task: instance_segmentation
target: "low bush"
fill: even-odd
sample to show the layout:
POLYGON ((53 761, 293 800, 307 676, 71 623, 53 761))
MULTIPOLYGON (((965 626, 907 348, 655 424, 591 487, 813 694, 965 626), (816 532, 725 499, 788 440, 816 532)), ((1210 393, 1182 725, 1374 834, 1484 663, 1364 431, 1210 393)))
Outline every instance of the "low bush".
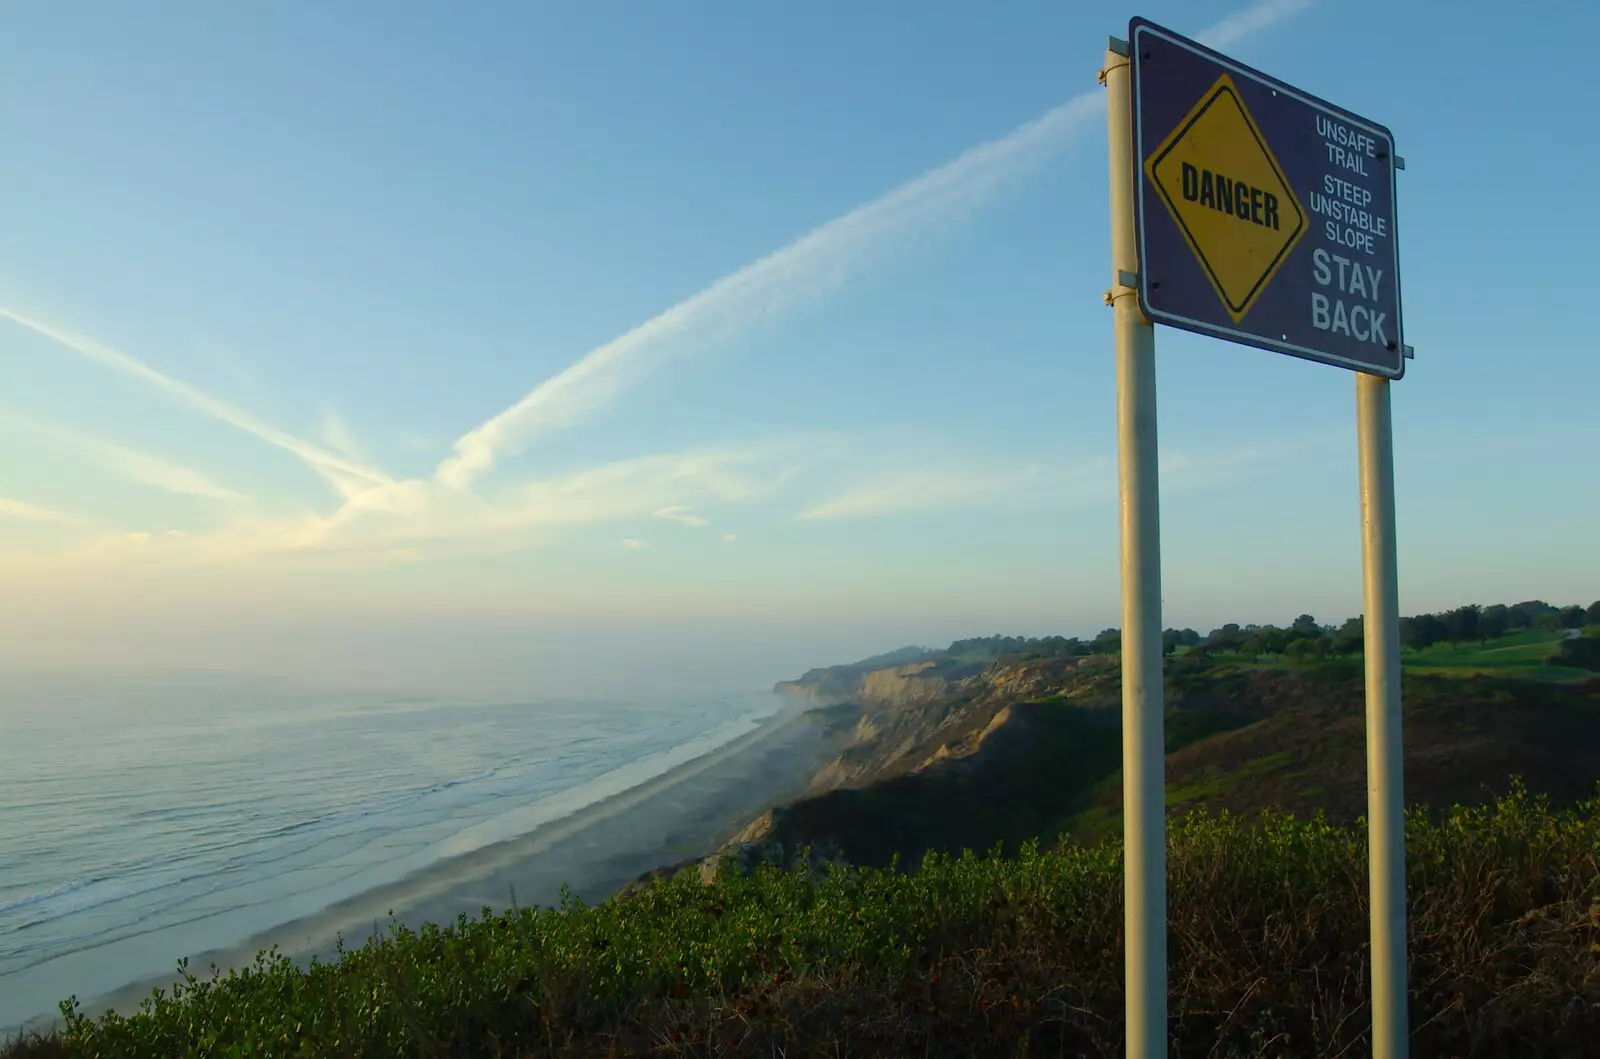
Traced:
MULTIPOLYGON (((691 872, 591 908, 569 898, 555 909, 519 909, 389 934, 304 968, 269 952, 244 969, 198 978, 148 998, 137 1013, 87 1018, 68 1000, 60 1033, 0 1048, 3 1057, 437 1057, 571 1055, 1119 1055, 1122 1042, 1122 885, 1120 845, 1114 841, 1087 848, 1026 846, 1019 856, 931 856, 913 873, 850 869, 726 872, 706 886, 691 872)), ((1600 798, 1561 812, 1518 789, 1492 805, 1407 817, 1412 1054, 1422 1056, 1591 1056, 1600 1054, 1600 798)), ((1172 1056, 1354 1056, 1369 1052, 1367 874, 1364 829, 1270 815, 1254 821, 1203 812, 1174 823, 1169 834, 1169 1015, 1172 1056)))

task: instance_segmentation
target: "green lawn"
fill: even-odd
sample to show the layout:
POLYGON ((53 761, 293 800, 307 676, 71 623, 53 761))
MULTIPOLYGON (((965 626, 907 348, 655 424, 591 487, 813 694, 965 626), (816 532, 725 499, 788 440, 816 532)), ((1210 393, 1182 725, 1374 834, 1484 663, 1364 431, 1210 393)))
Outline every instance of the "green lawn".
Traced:
MULTIPOLYGON (((1464 677, 1479 675, 1526 679, 1544 682, 1567 683, 1582 681, 1595 676, 1592 672, 1579 668, 1549 665, 1549 661, 1566 635, 1565 631, 1530 630, 1517 631, 1483 643, 1439 644, 1419 651, 1405 650, 1401 657, 1406 671, 1413 674, 1464 677)), ((1291 658, 1261 655, 1253 656, 1235 652, 1218 652, 1211 656, 1216 662, 1249 669, 1287 668, 1296 664, 1291 658)))
POLYGON ((1476 668, 1537 665, 1554 653, 1566 635, 1564 631, 1523 630, 1480 644, 1438 644, 1420 651, 1406 653, 1407 664, 1429 666, 1466 666, 1476 668))
POLYGON ((1524 679, 1548 683, 1576 683, 1595 677, 1595 672, 1574 667, 1551 666, 1538 664, 1474 666, 1470 665, 1427 665, 1413 664, 1407 659, 1405 669, 1410 674, 1455 677, 1485 676, 1524 679))
POLYGON ((1586 670, 1549 665, 1548 661, 1566 635, 1565 631, 1521 630, 1481 644, 1440 644, 1418 651, 1406 651, 1402 663, 1413 673, 1452 676, 1488 675, 1558 682, 1580 681, 1594 675, 1586 670))

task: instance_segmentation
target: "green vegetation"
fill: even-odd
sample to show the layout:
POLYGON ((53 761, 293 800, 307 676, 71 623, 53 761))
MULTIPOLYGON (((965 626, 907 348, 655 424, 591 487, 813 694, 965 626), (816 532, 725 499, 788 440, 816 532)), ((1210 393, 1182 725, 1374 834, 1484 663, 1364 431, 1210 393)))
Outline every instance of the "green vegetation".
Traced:
MULTIPOLYGON (((1453 671, 1452 676, 1488 672, 1554 682, 1578 682, 1600 668, 1600 647, 1566 648, 1568 634, 1588 626, 1600 628, 1600 603, 1560 606, 1533 599, 1515 604, 1467 605, 1448 611, 1404 617, 1399 621, 1405 666, 1425 672, 1453 671)), ((954 680, 975 674, 991 663, 1014 664, 1120 653, 1120 629, 1106 628, 1090 640, 1058 636, 1031 638, 998 635, 958 640, 943 649, 907 647, 855 663, 808 671, 795 684, 811 686, 823 694, 847 698, 856 694, 862 677, 873 670, 920 661, 933 662, 927 673, 954 680)), ((1162 647, 1168 656, 1210 658, 1242 666, 1329 662, 1359 658, 1363 650, 1363 620, 1354 616, 1337 625, 1321 624, 1310 614, 1301 614, 1289 626, 1224 624, 1203 637, 1193 629, 1166 629, 1162 647)))
POLYGON ((1410 657, 1417 664, 1440 666, 1464 666, 1480 668, 1505 667, 1519 667, 1544 662, 1565 638, 1564 631, 1530 629, 1503 635, 1494 640, 1470 643, 1439 643, 1413 652, 1410 657))
POLYGON ((1569 681, 1586 679, 1593 674, 1581 668, 1561 664, 1562 647, 1567 641, 1567 630, 1530 629, 1503 635, 1497 639, 1474 643, 1437 643, 1421 649, 1408 651, 1403 656, 1403 664, 1415 672, 1457 676, 1481 674, 1542 680, 1569 681))
POLYGON ((897 859, 903 865, 916 864, 929 851, 958 854, 964 849, 1000 848, 1013 853, 1028 840, 1052 835, 1056 824, 1089 807, 1092 781, 1113 771, 1120 763, 1120 732, 1114 711, 1085 709, 1056 699, 1011 703, 1012 720, 991 738, 1008 761, 1015 766, 990 769, 909 772, 862 786, 837 789, 786 806, 776 837, 791 849, 803 845, 835 847, 849 864, 885 868, 897 859))
MULTIPOLYGON (((520 909, 390 935, 305 968, 271 952, 245 970, 187 980, 126 1016, 85 1017, 69 1002, 60 1034, 0 1046, 0 1058, 186 1056, 881 1055, 1117 1055, 1121 1044, 1120 674, 1118 629, 1091 639, 998 637, 954 642, 946 652, 910 648, 851 666, 812 671, 804 680, 847 688, 875 662, 931 661, 950 694, 895 712, 911 726, 884 735, 884 769, 858 786, 826 791, 780 810, 771 837, 779 849, 832 848, 849 866, 725 870, 708 886, 696 871, 667 873, 595 908, 567 898, 558 909, 520 909), (957 753, 976 732, 988 733, 969 757, 957 753)), ((1600 733, 1600 610, 1532 603, 1406 618, 1405 733, 1414 1055, 1485 1056, 1600 1055, 1600 798, 1593 798, 1600 733)), ((1289 628, 1225 626, 1207 635, 1168 629, 1166 736, 1170 849, 1172 1056, 1351 1055, 1367 1050, 1365 803, 1360 619, 1329 627, 1304 614, 1289 628)), ((820 709, 829 724, 854 725, 860 706, 820 709)))
MULTIPOLYGON (((561 1055, 1116 1055, 1121 1043, 1121 854, 1111 841, 1092 848, 1026 846, 1016 858, 930 855, 917 873, 853 870, 723 873, 710 886, 684 875, 593 908, 568 899, 559 909, 521 909, 414 932, 398 928, 335 961, 298 969, 282 956, 263 954, 251 968, 157 992, 132 1015, 87 1019, 71 1011, 60 1037, 11 1045, 4 1059, 65 1056, 451 1057, 561 1055)), ((1600 799, 1563 812, 1518 790, 1493 805, 1407 819, 1413 1054, 1440 1056, 1577 1056, 1600 1038, 1600 799)), ((1366 872, 1363 831, 1316 820, 1200 814, 1174 824, 1170 838, 1171 1055, 1361 1055, 1366 1049, 1366 872)))
MULTIPOLYGON (((1255 667, 1177 657, 1169 662, 1167 786, 1178 793, 1172 811, 1185 812, 1197 805, 1246 813, 1268 808, 1307 814, 1323 810, 1336 824, 1354 821, 1366 810, 1364 686, 1361 668, 1348 662, 1255 667), (1180 718, 1190 730, 1204 731, 1209 721, 1221 731, 1179 744, 1172 732, 1180 718)), ((1406 796, 1412 803, 1446 804, 1476 802, 1504 791, 1508 774, 1526 775, 1529 785, 1565 804, 1585 795, 1600 774, 1593 747, 1600 746, 1600 680, 1565 682, 1523 679, 1516 668, 1484 671, 1440 666, 1436 671, 1407 670, 1403 682, 1406 796)), ((1120 823, 1120 773, 1105 777, 1090 809, 1059 824, 1086 843, 1115 830, 1120 823)))
POLYGON ((1568 666, 1581 669, 1589 673, 1600 671, 1600 626, 1590 626, 1581 637, 1574 638, 1570 636, 1562 640, 1557 651, 1550 661, 1559 666, 1568 666))
MULTIPOLYGON (((1537 600, 1514 604, 1468 605, 1448 611, 1401 618, 1401 635, 1408 665, 1486 669, 1512 667, 1537 668, 1549 663, 1570 631, 1600 624, 1600 602, 1559 607, 1537 600)), ((1289 627, 1225 624, 1203 637, 1193 629, 1166 629, 1162 644, 1167 655, 1205 655, 1237 663, 1327 660, 1360 655, 1364 625, 1360 617, 1349 618, 1337 626, 1320 624, 1311 614, 1301 614, 1289 627)), ((950 667, 1002 661, 1011 663, 1115 653, 1120 650, 1120 630, 1108 627, 1089 640, 1057 636, 1035 638, 995 636, 954 641, 944 650, 910 647, 858 663, 808 672, 799 683, 813 683, 847 672, 857 675, 871 669, 927 659, 950 667)))
POLYGON ((1194 780, 1181 786, 1167 785, 1166 802, 1169 806, 1195 805, 1217 800, 1246 782, 1289 769, 1293 763, 1292 754, 1286 750, 1249 759, 1235 770, 1210 769, 1194 780))

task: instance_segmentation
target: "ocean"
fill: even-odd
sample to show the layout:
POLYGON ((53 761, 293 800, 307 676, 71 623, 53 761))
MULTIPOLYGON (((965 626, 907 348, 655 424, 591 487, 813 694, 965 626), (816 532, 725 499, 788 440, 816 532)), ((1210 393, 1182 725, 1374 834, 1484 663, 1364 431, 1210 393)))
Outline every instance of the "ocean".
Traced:
POLYGON ((555 701, 485 702, 322 694, 212 679, 127 683, 8 678, 0 687, 0 1034, 55 1014, 65 996, 87 999, 172 972, 179 957, 228 948, 449 860, 523 836, 692 762, 755 731, 783 707, 770 694, 734 694, 662 701, 555 701))

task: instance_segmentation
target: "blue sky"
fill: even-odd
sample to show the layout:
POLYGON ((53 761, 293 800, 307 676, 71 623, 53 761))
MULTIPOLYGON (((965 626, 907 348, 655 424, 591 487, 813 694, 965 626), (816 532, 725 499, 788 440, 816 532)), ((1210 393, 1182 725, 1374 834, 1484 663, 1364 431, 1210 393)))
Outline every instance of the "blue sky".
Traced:
MULTIPOLYGON (((5 219, 0 258, 0 572, 9 583, 2 661, 259 667, 364 680, 499 674, 512 685, 566 666, 579 688, 598 640, 637 660, 676 657, 705 681, 753 680, 894 645, 993 632, 1089 634, 1119 621, 1104 109, 1094 71, 1135 8, 1117 4, 408 4, 10 4, 0 38, 0 126, 5 219)), ((1144 3, 1136 11, 1391 127, 1408 164, 1400 190, 1407 337, 1418 356, 1394 392, 1403 610, 1533 596, 1586 603, 1600 594, 1593 432, 1600 368, 1581 314, 1595 276, 1583 233, 1600 231, 1585 65, 1514 66, 1502 14, 1463 4, 1442 24, 1420 2, 1206 2, 1144 3)), ((1360 609, 1352 375, 1164 329, 1158 336, 1166 623, 1339 619, 1360 609)), ((1600 31, 1600 14, 1570 2, 1519 6, 1517 24, 1557 42, 1600 31)))

